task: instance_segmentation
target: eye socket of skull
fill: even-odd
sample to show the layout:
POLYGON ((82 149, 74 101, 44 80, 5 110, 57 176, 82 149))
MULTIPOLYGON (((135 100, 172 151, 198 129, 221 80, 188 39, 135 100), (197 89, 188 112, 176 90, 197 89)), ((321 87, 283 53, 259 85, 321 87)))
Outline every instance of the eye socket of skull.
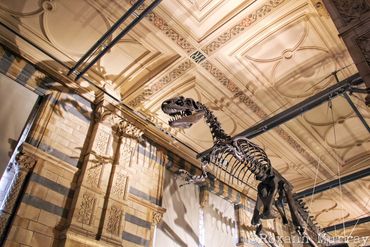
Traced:
POLYGON ((185 102, 186 105, 190 107, 192 107, 193 106, 192 101, 191 99, 186 99, 185 102))
POLYGON ((180 97, 176 100, 176 104, 182 106, 184 105, 184 99, 182 96, 180 97))

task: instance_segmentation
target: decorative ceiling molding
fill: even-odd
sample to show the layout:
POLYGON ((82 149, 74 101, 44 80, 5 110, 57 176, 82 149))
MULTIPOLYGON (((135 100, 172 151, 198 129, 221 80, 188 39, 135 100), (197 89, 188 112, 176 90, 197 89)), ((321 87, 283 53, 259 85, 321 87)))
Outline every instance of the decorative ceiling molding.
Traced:
POLYGON ((128 105, 134 108, 138 107, 140 105, 146 100, 169 84, 177 79, 187 72, 190 69, 194 67, 194 64, 188 59, 185 60, 185 61, 180 64, 172 70, 166 74, 157 81, 151 85, 147 86, 140 94, 130 101, 129 101, 128 105))
MULTIPOLYGON (((188 54, 189 54, 193 53, 196 49, 190 42, 172 27, 165 21, 163 17, 162 17, 154 11, 151 11, 146 17, 147 21, 148 20, 157 28, 167 37, 171 39, 174 42, 188 54)), ((143 4, 139 9, 141 10, 145 8, 147 4, 143 4)), ((132 5, 136 2, 135 0, 131 0, 130 3, 132 5)))
POLYGON ((202 49, 207 55, 211 55, 232 39, 238 36, 244 32, 246 28, 250 26, 254 23, 272 13, 272 11, 286 0, 269 0, 271 1, 266 1, 263 5, 256 10, 252 12, 247 14, 247 16, 235 25, 224 32, 204 47, 202 49))

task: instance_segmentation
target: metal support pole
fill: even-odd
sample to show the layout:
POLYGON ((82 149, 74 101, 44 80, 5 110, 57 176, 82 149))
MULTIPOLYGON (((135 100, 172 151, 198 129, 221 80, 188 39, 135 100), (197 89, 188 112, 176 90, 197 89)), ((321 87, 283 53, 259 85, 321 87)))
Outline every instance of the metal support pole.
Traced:
POLYGON ((150 5, 136 18, 121 31, 108 45, 104 47, 104 48, 100 53, 96 55, 88 65, 82 69, 80 73, 76 76, 75 80, 77 81, 80 78, 103 56, 125 35, 137 24, 150 12, 162 1, 160 0, 156 0, 150 5))
POLYGON ((324 231, 329 232, 336 230, 338 230, 349 227, 362 224, 369 222, 370 222, 370 216, 366 216, 368 217, 365 217, 354 220, 349 221, 335 225, 324 228, 323 229, 324 231))
POLYGON ((124 13, 122 17, 117 20, 112 26, 111 28, 107 30, 91 48, 85 53, 69 71, 67 75, 69 75, 75 71, 81 64, 85 62, 85 60, 89 58, 102 44, 109 36, 113 34, 113 33, 130 15, 134 13, 135 10, 143 4, 144 0, 138 0, 128 11, 124 13))
POLYGON ((338 186, 346 184, 357 180, 365 177, 370 176, 370 168, 367 168, 351 174, 340 178, 341 179, 336 179, 319 185, 314 188, 310 188, 302 191, 294 195, 294 199, 299 199, 304 198, 310 196, 314 194, 320 193, 327 190, 338 187, 338 186))
POLYGON ((368 131, 370 134, 370 128, 366 121, 358 109, 349 96, 345 91, 343 94, 345 99, 346 99, 349 104, 360 120, 365 127, 368 131))

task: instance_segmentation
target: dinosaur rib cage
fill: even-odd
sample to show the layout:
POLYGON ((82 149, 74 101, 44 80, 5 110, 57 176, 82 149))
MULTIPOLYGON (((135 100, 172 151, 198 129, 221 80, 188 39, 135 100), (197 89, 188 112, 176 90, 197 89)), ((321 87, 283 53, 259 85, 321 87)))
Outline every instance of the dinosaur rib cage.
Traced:
POLYGON ((269 175, 272 168, 270 161, 262 148, 248 140, 247 138, 240 138, 227 142, 226 146, 225 143, 215 144, 209 154, 209 163, 212 163, 216 166, 213 170, 216 177, 222 176, 222 171, 228 175, 230 179, 234 180, 235 178, 238 182, 251 186, 248 182, 251 175, 255 175, 256 179, 269 175))

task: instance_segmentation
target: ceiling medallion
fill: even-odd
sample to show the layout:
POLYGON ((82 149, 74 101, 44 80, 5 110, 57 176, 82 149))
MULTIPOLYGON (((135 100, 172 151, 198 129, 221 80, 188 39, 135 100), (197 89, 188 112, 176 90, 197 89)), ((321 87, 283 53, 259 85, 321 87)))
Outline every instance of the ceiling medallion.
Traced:
POLYGON ((198 50, 194 52, 190 57, 193 61, 194 62, 197 64, 198 64, 205 60, 206 58, 206 56, 200 51, 198 50))
POLYGON ((51 1, 45 1, 42 3, 42 7, 45 11, 49 11, 49 12, 53 10, 55 7, 55 3, 54 3, 51 1))

